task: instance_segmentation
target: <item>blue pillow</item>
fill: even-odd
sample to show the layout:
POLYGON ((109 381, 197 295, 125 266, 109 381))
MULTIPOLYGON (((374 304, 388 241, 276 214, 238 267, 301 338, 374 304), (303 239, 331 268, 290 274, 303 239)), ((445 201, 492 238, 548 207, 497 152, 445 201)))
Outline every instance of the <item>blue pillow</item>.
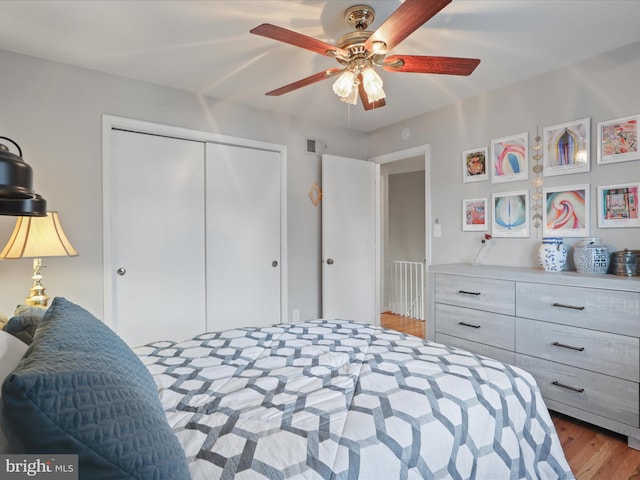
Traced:
POLYGON ((132 350, 108 327, 85 310, 59 296, 53 301, 36 330, 33 342, 16 369, 4 382, 2 389, 0 420, 15 453, 56 454, 70 453, 79 455, 79 477, 93 480, 138 479, 190 479, 185 454, 167 421, 158 396, 156 384, 146 368, 132 350))
POLYGON ((41 320, 44 313, 43 309, 41 314, 24 314, 13 316, 7 323, 4 328, 4 330, 28 345, 32 343, 34 333, 41 320))

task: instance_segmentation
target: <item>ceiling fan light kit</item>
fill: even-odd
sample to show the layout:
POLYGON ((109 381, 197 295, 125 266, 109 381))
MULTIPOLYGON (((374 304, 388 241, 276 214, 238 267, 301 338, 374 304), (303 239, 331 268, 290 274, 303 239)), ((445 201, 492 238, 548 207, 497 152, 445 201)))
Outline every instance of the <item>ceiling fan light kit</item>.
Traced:
POLYGON ((369 60, 358 59, 351 62, 334 83, 333 90, 340 98, 344 102, 356 105, 359 91, 359 84, 362 82, 363 87, 367 95, 368 101, 372 103, 385 98, 385 94, 383 88, 383 82, 380 76, 376 73, 369 60))
POLYGON ((343 102, 356 105, 359 97, 366 111, 386 105, 382 78, 375 70, 376 66, 390 72, 404 72, 461 75, 470 75, 481 61, 477 59, 408 55, 394 55, 386 58, 387 53, 451 2, 451 0, 407 0, 374 32, 366 30, 375 20, 375 10, 367 5, 354 5, 345 11, 345 22, 356 31, 345 34, 333 45, 284 28, 269 24, 261 24, 249 32, 286 43, 334 58, 344 67, 328 69, 267 93, 271 96, 279 96, 339 74, 333 85, 333 90, 343 102))
POLYGON ((348 97, 353 89, 353 84, 357 81, 357 77, 351 70, 346 70, 340 75, 333 85, 333 90, 340 98, 348 97))

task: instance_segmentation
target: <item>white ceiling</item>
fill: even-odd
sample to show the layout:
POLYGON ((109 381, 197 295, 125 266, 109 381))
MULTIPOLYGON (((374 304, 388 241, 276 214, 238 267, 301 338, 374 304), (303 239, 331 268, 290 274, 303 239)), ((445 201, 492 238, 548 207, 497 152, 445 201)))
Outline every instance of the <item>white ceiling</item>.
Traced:
MULTIPOLYGON (((143 81, 176 88, 219 99, 364 131, 371 131, 472 96, 487 92, 640 40, 640 0, 455 0, 394 49, 391 53, 479 58, 482 62, 470 77, 382 72, 388 105, 378 110, 365 112, 360 105, 350 107, 340 101, 331 90, 331 78, 280 97, 266 97, 264 93, 339 64, 328 57, 249 33, 250 29, 262 23, 272 23, 332 43, 350 30, 342 13, 351 5, 364 2, 351 0, 140 0, 2 0, 0 4, 0 48, 143 81)), ((376 10, 376 20, 369 30, 374 30, 401 4, 400 0, 364 0, 376 10)))

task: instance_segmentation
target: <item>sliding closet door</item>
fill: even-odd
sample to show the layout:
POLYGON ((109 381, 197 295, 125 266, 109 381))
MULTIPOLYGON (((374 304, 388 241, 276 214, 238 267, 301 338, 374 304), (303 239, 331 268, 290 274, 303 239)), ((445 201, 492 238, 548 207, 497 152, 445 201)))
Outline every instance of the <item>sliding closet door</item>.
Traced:
POLYGON ((111 227, 111 258, 107 280, 112 282, 111 324, 118 334, 130 345, 138 345, 161 339, 181 340, 206 331, 205 286, 204 162, 205 148, 204 143, 130 132, 113 130, 111 136, 111 163, 108 167, 110 175, 109 212, 111 227))
POLYGON ((209 330, 220 330, 243 326, 256 326, 280 323, 281 285, 281 232, 280 204, 281 186, 279 152, 221 144, 207 143, 206 151, 207 310, 209 330))

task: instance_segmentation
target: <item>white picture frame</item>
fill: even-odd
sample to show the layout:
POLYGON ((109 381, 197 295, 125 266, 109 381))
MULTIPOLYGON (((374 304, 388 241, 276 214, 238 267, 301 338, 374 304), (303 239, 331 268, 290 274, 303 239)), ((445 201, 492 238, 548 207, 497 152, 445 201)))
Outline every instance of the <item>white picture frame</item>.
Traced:
POLYGON ((590 184, 585 184, 543 188, 543 236, 560 237, 588 237, 590 230, 590 184))
POLYGON ((492 194, 492 227, 491 231, 493 237, 521 237, 525 238, 530 236, 529 197, 529 190, 521 190, 519 191, 501 192, 492 194))
POLYGON ((600 165, 637 160, 640 160, 640 147, 638 143, 640 135, 640 115, 634 115, 598 123, 597 134, 597 164, 600 165))
POLYGON ((488 147, 479 147, 462 152, 462 165, 463 183, 466 183, 482 181, 487 181, 489 177, 488 171, 489 167, 488 151, 488 147))
POLYGON ((528 132, 518 134, 491 140, 491 183, 500 183, 527 180, 529 175, 528 170, 529 147, 528 144, 528 132))
POLYGON ((551 176, 589 172, 590 168, 590 131, 591 125, 590 117, 546 127, 543 130, 543 176, 551 176))
POLYGON ((462 231, 488 231, 488 198, 477 198, 475 199, 464 199, 462 202, 462 231))
POLYGON ((614 185, 598 186, 597 192, 598 228, 621 228, 640 227, 640 214, 638 211, 638 203, 640 199, 640 182, 621 184, 614 185))

